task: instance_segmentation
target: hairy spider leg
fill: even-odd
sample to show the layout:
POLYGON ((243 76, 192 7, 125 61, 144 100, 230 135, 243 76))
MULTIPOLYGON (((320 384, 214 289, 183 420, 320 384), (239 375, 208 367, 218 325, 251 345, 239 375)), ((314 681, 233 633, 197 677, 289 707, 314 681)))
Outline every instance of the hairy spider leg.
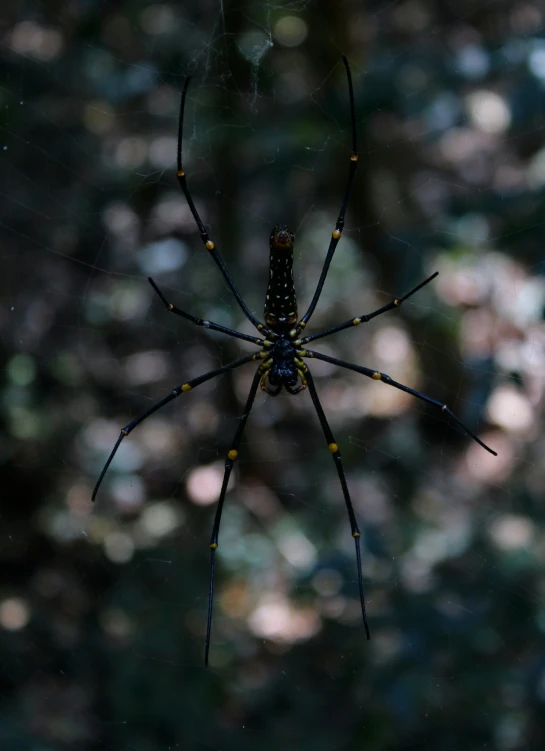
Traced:
POLYGON ((215 561, 215 556, 218 546, 219 532, 224 502, 231 472, 238 455, 238 450, 248 417, 252 408, 261 377, 261 366, 255 373, 243 413, 225 461, 225 467, 223 480, 215 516, 210 543, 211 561, 210 565, 209 594, 206 638, 205 647, 205 666, 208 666, 209 651, 211 634, 215 561))
POLYGON ((352 135, 352 153, 350 157, 348 177, 345 190, 335 228, 332 234, 328 250, 314 295, 307 311, 301 319, 293 333, 295 339, 307 324, 315 309, 322 291, 335 250, 343 232, 346 210, 352 192, 358 160, 354 96, 351 71, 346 57, 343 53, 342 58, 346 70, 349 92, 352 135))
POLYGON ((355 543, 360 601, 364 626, 368 641, 370 638, 370 630, 368 626, 364 594, 360 544, 361 534, 356 519, 347 484, 340 451, 329 425, 317 393, 312 375, 309 368, 305 366, 305 373, 309 392, 330 451, 336 467, 342 489, 350 523, 352 535, 355 543))
POLYGON ((177 178, 198 228, 203 243, 221 272, 228 286, 231 290, 244 314, 257 330, 266 335, 269 333, 266 327, 252 314, 239 293, 228 271, 222 258, 206 230, 194 203, 187 183, 187 179, 182 164, 182 144, 183 124, 186 98, 191 77, 187 77, 185 82, 181 98, 179 120, 177 152, 177 178))
POLYGON ((447 405, 400 383, 395 381, 391 378, 387 374, 332 357, 323 354, 313 350, 301 350, 301 356, 307 358, 315 358, 364 375, 374 380, 379 380, 393 387, 411 395, 424 402, 438 408, 447 415, 468 435, 492 455, 497 456, 497 452, 489 447, 461 422, 457 416, 453 413, 447 405))
POLYGON ((335 326, 312 335, 303 337, 293 343, 297 346, 301 346, 313 341, 330 335, 342 330, 356 326, 362 323, 366 323, 374 318, 399 306, 405 301, 438 276, 439 271, 434 273, 403 296, 395 299, 391 302, 374 311, 374 312, 355 317, 335 326))
POLYGON ((139 416, 134 419, 121 430, 120 435, 115 444, 103 468, 93 491, 92 497, 92 501, 94 501, 103 479, 123 439, 129 435, 134 429, 151 415, 182 394, 187 392, 207 381, 223 373, 236 368, 246 363, 260 359, 260 353, 252 353, 219 368, 208 372, 185 383, 176 387, 171 393, 159 401, 139 416))

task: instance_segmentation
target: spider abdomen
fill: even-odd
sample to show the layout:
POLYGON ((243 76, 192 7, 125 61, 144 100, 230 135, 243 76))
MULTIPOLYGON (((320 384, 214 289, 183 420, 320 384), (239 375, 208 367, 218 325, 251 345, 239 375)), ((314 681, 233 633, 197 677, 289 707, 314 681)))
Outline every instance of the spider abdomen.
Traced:
POLYGON ((293 247, 294 235, 288 227, 280 225, 273 228, 270 238, 270 254, 269 281, 266 296, 264 315, 266 324, 276 333, 281 333, 292 328, 297 321, 297 304, 293 278, 293 247))

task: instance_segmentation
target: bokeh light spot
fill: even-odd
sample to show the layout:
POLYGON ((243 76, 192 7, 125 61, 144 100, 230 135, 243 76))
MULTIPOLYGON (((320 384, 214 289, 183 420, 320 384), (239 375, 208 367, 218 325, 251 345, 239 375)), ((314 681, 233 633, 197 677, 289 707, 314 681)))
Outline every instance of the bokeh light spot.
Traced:
POLYGON ((490 398, 487 411, 490 420, 506 430, 526 435, 534 424, 534 415, 532 407, 527 397, 520 391, 511 385, 505 385, 497 388, 490 398))
POLYGON ((534 525, 528 518, 521 516, 506 514, 494 520, 490 526, 489 531, 490 537, 498 548, 505 550, 513 550, 521 548, 527 549, 533 539, 535 532, 534 525))
POLYGON ((286 47, 295 47, 300 45, 306 39, 308 32, 308 28, 306 22, 301 18, 294 16, 284 16, 274 25, 274 35, 277 42, 286 47))
POLYGON ((13 384, 23 387, 30 385, 34 379, 36 374, 36 368, 34 360, 30 355, 24 354, 17 354, 10 359, 7 366, 7 373, 8 377, 13 384))
POLYGON ((509 128, 511 121, 511 114, 508 106, 505 100, 498 93, 485 89, 475 91, 468 95, 466 99, 466 103, 471 121, 478 128, 486 133, 495 134, 499 134, 504 132, 509 128))
POLYGON ((11 631, 16 631, 25 627, 30 619, 30 612, 29 607, 26 601, 20 598, 13 597, 3 600, 0 604, 0 625, 5 629, 11 631))
POLYGON ((134 543, 131 537, 127 534, 116 532, 112 532, 105 537, 104 544, 104 550, 107 557, 114 563, 123 564, 131 560, 134 552, 134 543))
POLYGON ((186 490, 191 501, 198 505, 208 505, 217 501, 219 496, 224 472, 223 465, 219 464, 197 467, 190 471, 187 479, 186 490))

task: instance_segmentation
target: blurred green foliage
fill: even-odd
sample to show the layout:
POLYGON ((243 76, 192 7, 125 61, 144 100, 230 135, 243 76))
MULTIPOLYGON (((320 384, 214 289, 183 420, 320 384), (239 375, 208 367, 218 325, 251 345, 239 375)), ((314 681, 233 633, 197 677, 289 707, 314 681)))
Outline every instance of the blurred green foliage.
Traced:
POLYGON ((512 751, 544 748, 545 673, 543 403, 545 352, 543 253, 545 22, 542 5, 520 1, 287 3, 7 2, 3 3, 1 116, 3 165, 0 318, 5 365, 1 407, 0 745, 10 751, 209 749, 299 748, 379 751, 496 749, 512 751), (122 425, 187 379, 235 358, 248 348, 168 315, 145 280, 148 275, 184 310, 250 332, 202 245, 175 179, 177 113, 183 80, 193 74, 183 148, 191 187, 208 228, 251 309, 261 316, 267 280, 269 231, 279 221, 297 229, 295 277, 302 308, 314 289, 341 199, 350 148, 349 114, 341 51, 351 60, 356 94, 360 163, 344 235, 312 324, 315 329, 376 309, 438 269, 441 275, 400 311, 326 341, 319 349, 390 373, 392 377, 447 403, 500 454, 495 461, 432 411, 377 383, 315 365, 316 383, 340 446, 363 536, 366 597, 373 639, 367 644, 360 620, 353 546, 340 488, 308 396, 257 399, 221 527, 210 669, 202 667, 208 582, 208 542, 222 468, 253 373, 252 366, 200 388, 165 408, 124 442, 93 507, 91 490, 122 425))

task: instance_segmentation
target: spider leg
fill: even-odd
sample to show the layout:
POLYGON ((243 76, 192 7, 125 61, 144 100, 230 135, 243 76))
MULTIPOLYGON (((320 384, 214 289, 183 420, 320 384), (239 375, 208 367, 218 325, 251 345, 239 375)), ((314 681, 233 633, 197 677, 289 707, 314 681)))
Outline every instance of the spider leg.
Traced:
POLYGON ((333 327, 295 341, 295 346, 300 346, 312 341, 328 336, 342 330, 358 325, 362 323, 366 323, 374 318, 399 306, 405 301, 438 276, 438 272, 436 272, 429 277, 403 296, 398 298, 371 313, 362 315, 351 319, 333 327))
POLYGON ((219 530, 225 497, 231 472, 238 455, 238 449, 256 394, 262 374, 260 367, 254 376, 245 407, 225 462, 225 467, 223 480, 213 526, 210 544, 211 559, 209 585, 209 595, 206 638, 205 647, 205 666, 208 666, 208 662, 211 632, 213 601, 213 593, 215 562, 215 554, 218 547, 219 530))
POLYGON ((217 369, 211 371, 176 387, 170 394, 156 403, 142 414, 134 419, 121 430, 120 435, 115 444, 101 472, 92 494, 92 501, 94 501, 103 479, 123 439, 131 433, 133 429, 158 410, 181 394, 189 391, 199 385, 227 371, 238 367, 253 360, 259 359, 259 353, 254 353, 241 358, 217 369))
POLYGON ((462 430, 476 441, 480 446, 496 457, 498 453, 489 447, 463 424, 450 409, 447 405, 443 403, 393 380, 387 374, 348 362, 337 359, 312 350, 302 350, 303 354, 299 355, 308 358, 316 358, 331 363, 340 367, 360 373, 374 380, 379 380, 395 388, 405 392, 428 404, 438 407, 441 411, 450 417, 462 430))
POLYGON ((298 331, 303 329, 312 315, 318 302, 335 251, 343 230, 346 210, 352 191, 355 174, 358 162, 358 158, 354 96, 351 72, 346 55, 341 55, 346 71, 349 91, 352 137, 352 154, 350 158, 348 177, 339 213, 318 283, 308 310, 296 326, 298 331))
POLYGON ((357 563, 360 600, 363 620, 367 638, 370 639, 370 632, 367 620, 363 583, 363 578, 361 565, 360 534, 345 477, 340 451, 328 423, 316 390, 313 378, 308 367, 305 373, 308 389, 330 451, 334 460, 341 485, 348 513, 352 533, 355 543, 357 563))
POLYGON ((152 278, 150 277, 147 279, 164 304, 168 311, 180 316, 190 321, 199 326, 209 329, 215 330, 226 334, 232 337, 249 341, 260 346, 264 346, 264 340, 260 338, 247 335, 216 323, 196 317, 178 308, 174 305, 169 303, 152 278))
POLYGON ((221 272, 228 286, 232 292, 244 314, 248 319, 258 330, 266 335, 269 333, 265 326, 252 314, 243 300, 234 283, 228 271, 222 258, 208 234, 197 210, 188 187, 185 173, 182 166, 182 140, 184 113, 188 87, 192 77, 187 77, 185 83, 181 98, 180 107, 177 152, 177 176, 179 183, 198 228, 203 243, 221 272))

